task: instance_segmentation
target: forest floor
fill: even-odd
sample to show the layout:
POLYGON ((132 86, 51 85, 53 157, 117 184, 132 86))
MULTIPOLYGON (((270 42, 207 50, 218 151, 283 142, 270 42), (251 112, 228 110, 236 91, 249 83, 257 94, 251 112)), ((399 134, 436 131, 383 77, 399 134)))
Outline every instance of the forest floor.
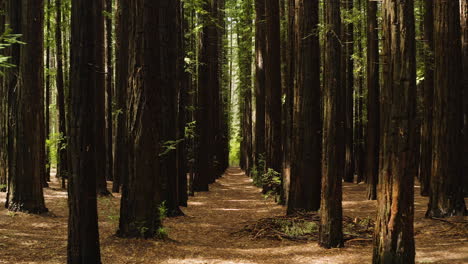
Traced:
MULTIPOLYGON (((106 264, 135 263, 194 263, 198 264, 205 263, 233 264, 244 263, 276 263, 280 264, 299 263, 371 263, 372 247, 370 240, 346 243, 344 248, 326 250, 319 247, 315 241, 298 241, 267 239, 254 239, 248 235, 240 235, 240 231, 247 225, 251 225, 263 218, 285 215, 285 208, 277 205, 273 200, 264 198, 259 189, 253 186, 251 180, 238 168, 230 168, 223 177, 210 186, 210 192, 196 193, 195 197, 191 197, 187 208, 183 208, 186 216, 165 219, 164 224, 169 236, 166 240, 121 239, 114 235, 118 225, 120 195, 99 198, 99 219, 102 261, 106 264)), ((59 183, 55 180, 45 191, 46 204, 51 212, 41 216, 9 212, 4 207, 5 193, 0 193, 0 258, 0 263, 66 263, 67 217, 68 213, 66 191, 59 188, 59 183)), ((427 204, 427 197, 415 196, 415 235, 417 252, 416 263, 468 263, 468 230, 457 228, 460 221, 466 227, 467 217, 452 218, 447 221, 427 219, 424 216, 427 204)), ((375 218, 376 202, 365 200, 365 184, 344 184, 343 208, 345 217, 375 218)), ((417 186, 415 192, 420 193, 417 186)))

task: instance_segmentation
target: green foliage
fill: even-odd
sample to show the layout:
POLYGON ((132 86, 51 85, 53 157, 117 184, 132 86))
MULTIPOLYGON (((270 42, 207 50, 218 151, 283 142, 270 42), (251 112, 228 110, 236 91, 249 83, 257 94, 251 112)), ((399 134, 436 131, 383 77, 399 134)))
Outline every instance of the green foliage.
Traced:
POLYGON ((67 147, 67 138, 62 135, 64 134, 60 133, 52 133, 46 141, 46 146, 49 151, 50 159, 50 163, 53 167, 57 165, 58 155, 57 151, 60 150, 65 150, 67 147))
POLYGON ((264 154, 260 154, 259 157, 259 161, 258 159, 257 164, 254 165, 252 169, 251 174, 253 181, 254 185, 258 187, 262 187, 263 185, 263 177, 262 177, 265 171, 265 161, 264 154))
POLYGON ((166 204, 166 201, 164 201, 159 205, 158 210, 158 215, 159 219, 161 222, 167 217, 168 211, 166 204))
POLYGON ((268 168, 267 172, 262 175, 262 185, 264 189, 265 191, 266 189, 266 197, 270 197, 271 196, 275 197, 275 199, 279 198, 279 197, 281 190, 281 185, 282 183, 281 178, 281 174, 278 172, 270 168, 268 168))
MULTIPOLYGON (((0 50, 2 50, 13 45, 14 44, 27 44, 25 43, 20 41, 19 39, 21 36, 21 34, 14 34, 13 35, 12 30, 9 26, 10 25, 5 25, 6 29, 5 30, 0 37, 0 50)), ((0 68, 11 68, 16 66, 8 62, 11 57, 9 56, 0 55, 0 68)), ((0 73, 4 74, 1 70, 0 73)))
POLYGON ((7 187, 7 185, 5 184, 0 184, 0 190, 1 192, 5 192, 7 187))
POLYGON ((177 145, 183 141, 185 140, 183 139, 179 139, 177 140, 170 140, 163 142, 162 147, 163 151, 159 154, 159 157, 163 157, 170 153, 172 151, 177 149, 177 145))

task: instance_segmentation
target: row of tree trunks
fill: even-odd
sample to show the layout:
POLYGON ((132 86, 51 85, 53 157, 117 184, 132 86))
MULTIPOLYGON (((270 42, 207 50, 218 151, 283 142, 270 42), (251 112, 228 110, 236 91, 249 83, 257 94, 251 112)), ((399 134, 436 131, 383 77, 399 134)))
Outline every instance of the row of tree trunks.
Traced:
POLYGON ((45 139, 44 116, 44 90, 43 83, 44 73, 43 42, 44 2, 40 0, 36 1, 25 1, 9 0, 7 4, 7 11, 6 24, 9 24, 15 34, 22 34, 21 40, 29 45, 14 44, 7 55, 11 56, 11 63, 17 66, 7 71, 5 89, 8 89, 8 189, 6 205, 9 210, 36 213, 41 213, 48 210, 45 206, 42 187, 45 181, 45 139))
POLYGON ((378 212, 374 237, 373 263, 414 263, 415 253, 413 225, 414 205, 414 165, 411 160, 416 151, 414 141, 417 133, 415 125, 416 85, 414 6, 413 1, 384 0, 382 4, 383 12, 383 84, 381 96, 381 110, 382 124, 380 158, 379 179, 378 212))
POLYGON ((297 210, 316 211, 320 208, 321 184, 321 158, 322 138, 321 101, 320 72, 320 52, 318 31, 319 15, 319 6, 318 2, 311 1, 297 0, 295 4, 295 23, 294 27, 295 45, 295 76, 292 144, 291 155, 291 166, 290 183, 287 207, 288 213, 293 213, 297 210))

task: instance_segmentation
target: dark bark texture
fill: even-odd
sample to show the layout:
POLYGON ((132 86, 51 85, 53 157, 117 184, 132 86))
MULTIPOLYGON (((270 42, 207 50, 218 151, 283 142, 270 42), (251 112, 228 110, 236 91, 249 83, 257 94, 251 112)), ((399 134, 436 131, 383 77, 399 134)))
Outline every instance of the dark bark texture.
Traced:
POLYGON ((293 125, 292 153, 291 164, 290 186, 288 200, 288 213, 292 213, 297 210, 315 211, 320 208, 321 186, 321 159, 322 137, 321 102, 320 71, 320 54, 318 30, 319 14, 319 7, 318 2, 303 0, 296 0, 295 29, 295 44, 297 45, 295 49, 295 75, 293 125))
POLYGON ((433 151, 428 211, 425 216, 432 217, 446 217, 466 214, 466 208, 463 196, 463 161, 461 153, 463 153, 463 136, 462 132, 463 122, 463 109, 462 105, 463 79, 462 58, 460 36, 460 7, 457 1, 434 0, 434 100, 432 134, 433 151))
POLYGON ((368 0, 367 11, 367 82, 368 96, 367 94, 368 115, 366 148, 367 146, 366 164, 367 194, 367 198, 370 200, 377 200, 377 189, 379 162, 380 132, 380 105, 379 98, 380 94, 379 71, 379 37, 377 17, 378 6, 376 1, 368 0))
POLYGON ((384 0, 382 4, 383 12, 383 84, 381 96, 381 114, 382 122, 379 177, 378 194, 378 212, 375 229, 374 240, 373 263, 414 263, 415 253, 413 224, 414 210, 414 165, 411 161, 416 151, 414 144, 416 133, 415 119, 416 91, 415 33, 414 22, 414 1, 384 0))
POLYGON ((9 69, 7 73, 6 86, 8 90, 8 181, 7 199, 5 205, 9 210, 33 213, 41 213, 46 212, 42 187, 45 179, 45 160, 44 117, 43 56, 43 40, 44 2, 40 0, 36 1, 22 1, 12 0, 8 2, 6 23, 9 24, 15 34, 22 34, 21 39, 26 45, 14 44, 11 48, 11 61, 16 67, 9 69))
POLYGON ((324 3, 324 19, 327 30, 325 35, 324 58, 324 104, 323 137, 322 176, 321 216, 319 238, 319 245, 325 248, 339 247, 343 246, 342 217, 342 180, 344 175, 345 155, 345 143, 344 139, 345 133, 345 92, 341 83, 341 46, 338 33, 341 32, 340 1, 336 0, 326 0, 324 3))
POLYGON ((102 1, 86 0, 84 1, 73 1, 72 8, 71 34, 72 38, 71 46, 70 93, 70 134, 69 138, 71 173, 68 184, 69 208, 68 235, 68 263, 73 264, 92 263, 101 264, 97 212, 96 181, 97 177, 95 153, 96 153, 95 119, 91 118, 95 113, 97 90, 103 88, 99 79, 102 73, 98 72, 99 60, 96 56, 100 49, 100 32, 97 26, 102 14, 102 1))

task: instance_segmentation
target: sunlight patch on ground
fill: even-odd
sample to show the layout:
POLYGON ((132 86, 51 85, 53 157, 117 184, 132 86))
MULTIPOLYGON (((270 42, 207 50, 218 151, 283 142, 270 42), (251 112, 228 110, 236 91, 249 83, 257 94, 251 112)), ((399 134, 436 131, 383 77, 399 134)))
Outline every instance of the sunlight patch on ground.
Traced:
POLYGON ((228 260, 216 259, 171 259, 163 262, 161 263, 168 264, 208 264, 206 263, 215 264, 256 264, 255 262, 237 261, 228 260))

